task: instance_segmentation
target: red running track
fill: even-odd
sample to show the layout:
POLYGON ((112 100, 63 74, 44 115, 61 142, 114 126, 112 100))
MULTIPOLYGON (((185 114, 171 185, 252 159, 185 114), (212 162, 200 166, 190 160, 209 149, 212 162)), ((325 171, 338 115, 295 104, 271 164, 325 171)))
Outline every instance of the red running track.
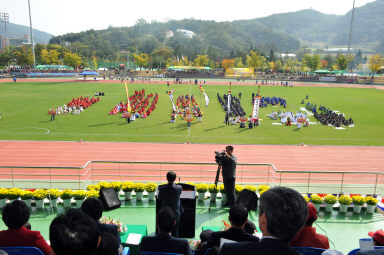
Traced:
MULTIPOLYGON (((214 162, 214 151, 223 149, 226 145, 220 144, 177 144, 155 143, 125 143, 103 142, 57 142, 35 141, 0 141, 0 166, 48 166, 81 167, 88 161, 131 161, 164 162, 214 162)), ((384 170, 384 147, 354 146, 308 146, 286 145, 235 145, 234 153, 237 157, 239 163, 270 163, 275 165, 278 170, 323 171, 375 171, 380 172, 384 170)))

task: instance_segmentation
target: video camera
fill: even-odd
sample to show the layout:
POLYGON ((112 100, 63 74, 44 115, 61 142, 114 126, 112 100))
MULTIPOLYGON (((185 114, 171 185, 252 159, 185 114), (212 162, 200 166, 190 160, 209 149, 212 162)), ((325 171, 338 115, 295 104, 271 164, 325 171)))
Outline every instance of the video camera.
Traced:
POLYGON ((218 165, 222 165, 226 159, 226 154, 224 150, 220 152, 216 151, 215 152, 215 160, 218 165))

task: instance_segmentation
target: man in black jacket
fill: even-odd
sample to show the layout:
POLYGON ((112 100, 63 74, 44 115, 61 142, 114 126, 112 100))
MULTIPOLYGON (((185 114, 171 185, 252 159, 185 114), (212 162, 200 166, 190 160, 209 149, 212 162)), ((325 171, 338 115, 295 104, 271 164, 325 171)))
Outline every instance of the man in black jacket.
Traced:
POLYGON ((168 207, 172 209, 175 214, 176 218, 176 223, 173 229, 172 230, 172 236, 177 237, 179 236, 179 230, 180 214, 183 213, 183 209, 181 205, 180 196, 182 192, 182 188, 181 186, 174 183, 176 179, 176 174, 170 170, 167 174, 167 176, 168 184, 159 186, 158 199, 160 200, 161 204, 161 208, 168 207))
POLYGON ((289 243, 303 226, 306 220, 308 212, 307 204, 302 195, 296 191, 288 188, 280 187, 275 187, 262 194, 260 198, 259 213, 259 226, 262 232, 263 236, 258 243, 248 242, 233 244, 224 244, 220 252, 220 255, 240 254, 245 255, 251 255, 255 254, 260 255, 268 254, 279 255, 294 255, 301 254, 290 247, 289 243))
POLYGON ((248 222, 248 210, 244 206, 240 204, 236 204, 230 208, 229 213, 229 220, 231 227, 227 230, 223 231, 213 232, 210 239, 208 239, 207 243, 201 247, 197 254, 201 254, 201 255, 205 254, 206 250, 215 246, 220 247, 221 239, 226 239, 238 242, 244 242, 248 241, 253 242, 258 242, 259 238, 245 232, 244 229, 245 224, 248 222))
POLYGON ((140 246, 140 251, 144 251, 161 252, 183 254, 188 255, 192 255, 192 251, 189 245, 187 240, 171 237, 171 231, 176 221, 175 222, 176 217, 172 209, 167 207, 161 209, 157 215, 156 221, 159 232, 156 236, 147 236, 143 237, 140 246))
POLYGON ((233 146, 226 146, 225 151, 225 159, 223 163, 222 164, 222 171, 223 181, 226 193, 227 198, 227 202, 222 206, 233 206, 235 202, 235 191, 236 169, 237 159, 233 154, 233 150, 234 150, 233 146))

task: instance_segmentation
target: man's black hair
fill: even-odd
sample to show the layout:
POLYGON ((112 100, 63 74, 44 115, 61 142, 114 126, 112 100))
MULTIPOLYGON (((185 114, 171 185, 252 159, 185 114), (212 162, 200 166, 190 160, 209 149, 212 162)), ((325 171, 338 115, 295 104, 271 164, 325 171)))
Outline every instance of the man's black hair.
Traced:
POLYGON ((207 229, 205 230, 200 233, 200 237, 201 243, 206 242, 211 238, 213 231, 209 229, 207 229))
POLYGON ((256 226, 255 225, 252 221, 248 221, 245 225, 244 227, 244 231, 247 233, 251 234, 255 234, 254 233, 256 229, 256 226))
POLYGON ((30 215, 29 209, 25 203, 20 200, 16 200, 9 204, 8 204, 3 208, 2 213, 2 217, 3 221, 8 228, 10 229, 14 229, 22 227, 22 226, 28 222, 30 215))
POLYGON ((308 209, 307 203, 301 194, 292 189, 283 187, 274 187, 263 193, 260 198, 259 215, 259 218, 264 212, 267 220, 267 228, 269 233, 273 236, 279 238, 288 242, 292 240, 303 226, 307 219, 308 209))
POLYGON ((84 213, 88 215, 96 221, 97 221, 101 218, 103 211, 103 205, 101 201, 99 199, 95 198, 87 198, 82 204, 81 209, 84 213))
POLYGON ((247 219, 248 215, 248 211, 243 205, 239 204, 236 204, 232 206, 229 211, 229 215, 231 223, 237 226, 242 226, 245 222, 247 219))
POLYGON ((175 214, 171 208, 169 207, 164 207, 158 212, 157 217, 157 224, 159 228, 160 232, 167 233, 171 232, 172 229, 175 224, 176 218, 175 214))
POLYGON ((227 148, 225 149, 231 150, 229 151, 233 151, 234 147, 229 145, 225 147, 227 148))
POLYGON ((69 209, 65 214, 57 216, 51 223, 49 231, 49 238, 51 243, 51 247, 55 254, 56 255, 93 255, 97 249, 100 233, 96 222, 83 212, 77 209, 69 209))
POLYGON ((169 183, 173 183, 176 179, 176 173, 172 172, 174 171, 169 171, 166 176, 169 183))

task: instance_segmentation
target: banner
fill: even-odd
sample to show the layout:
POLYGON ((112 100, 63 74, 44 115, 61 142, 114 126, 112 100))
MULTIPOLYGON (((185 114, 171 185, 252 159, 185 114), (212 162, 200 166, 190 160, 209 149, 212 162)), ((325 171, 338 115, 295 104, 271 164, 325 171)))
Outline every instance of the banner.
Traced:
POLYGON ((205 96, 206 106, 207 108, 209 103, 209 98, 205 92, 203 92, 204 96, 205 96))
POLYGON ((129 112, 131 112, 131 107, 129 97, 128 87, 126 82, 124 83, 125 85, 127 100, 127 112, 131 113, 129 112))
POLYGON ((252 116, 252 120, 258 119, 259 107, 260 101, 260 97, 255 97, 254 100, 253 112, 252 116))
POLYGON ((232 113, 231 112, 231 93, 229 90, 228 95, 228 106, 227 104, 228 110, 228 114, 232 113))
POLYGON ((201 92, 204 94, 205 99, 206 103, 206 108, 208 106, 209 102, 209 98, 205 92, 205 91, 202 87, 202 85, 199 86, 201 92))
POLYGON ((167 91, 168 96, 169 94, 170 102, 171 100, 173 110, 176 111, 176 109, 173 99, 173 94, 171 94, 175 91, 171 90, 173 91, 167 91))

